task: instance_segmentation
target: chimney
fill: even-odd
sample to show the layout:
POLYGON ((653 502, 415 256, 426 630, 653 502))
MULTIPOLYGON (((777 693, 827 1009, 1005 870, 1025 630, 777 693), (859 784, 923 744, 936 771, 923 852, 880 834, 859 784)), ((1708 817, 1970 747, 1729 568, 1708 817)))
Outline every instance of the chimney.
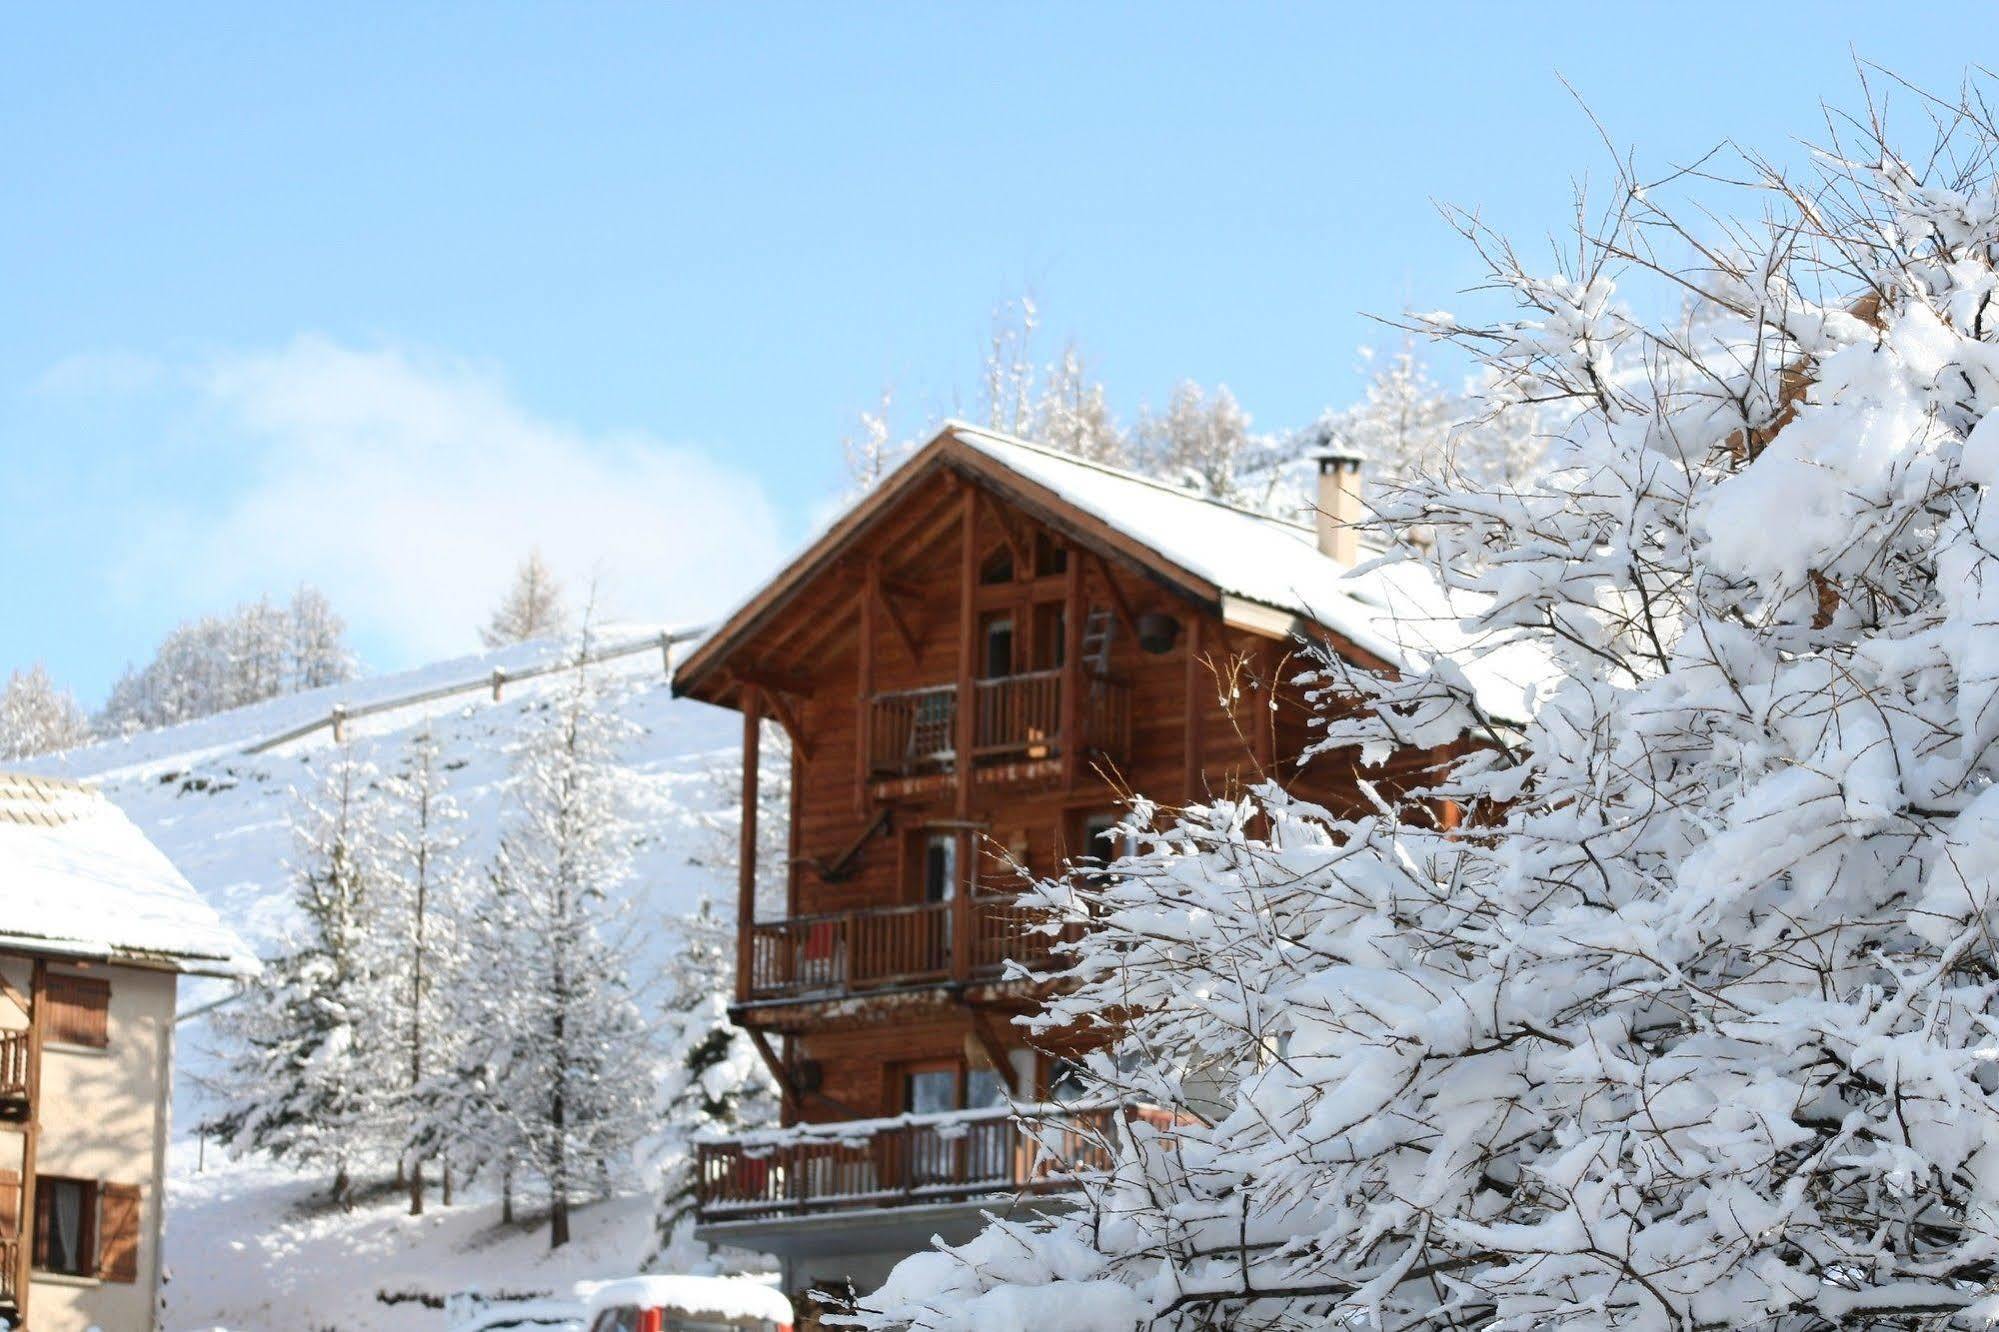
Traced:
POLYGON ((1364 517, 1361 499, 1361 456, 1335 434, 1327 438, 1327 447, 1315 455, 1318 468, 1316 512, 1317 547, 1321 553, 1341 564, 1351 566, 1359 561, 1358 533, 1353 525, 1364 517))

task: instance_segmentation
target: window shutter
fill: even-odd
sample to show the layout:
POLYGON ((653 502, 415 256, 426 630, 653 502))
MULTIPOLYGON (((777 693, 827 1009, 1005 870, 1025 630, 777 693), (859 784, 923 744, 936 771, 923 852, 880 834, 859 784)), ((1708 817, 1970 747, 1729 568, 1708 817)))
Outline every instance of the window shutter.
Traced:
POLYGON ((106 1183, 99 1187, 100 1206, 98 1278, 109 1282, 132 1283, 138 1279, 138 1256, 141 1216, 141 1191, 137 1186, 106 1183))
POLYGON ((50 973, 46 981, 49 1007, 46 1039, 53 1042, 104 1049, 108 1044, 108 1008, 111 986, 102 979, 50 973))
POLYGON ((17 1171, 10 1169, 0 1169, 0 1237, 18 1237, 20 1233, 21 1176, 17 1171))

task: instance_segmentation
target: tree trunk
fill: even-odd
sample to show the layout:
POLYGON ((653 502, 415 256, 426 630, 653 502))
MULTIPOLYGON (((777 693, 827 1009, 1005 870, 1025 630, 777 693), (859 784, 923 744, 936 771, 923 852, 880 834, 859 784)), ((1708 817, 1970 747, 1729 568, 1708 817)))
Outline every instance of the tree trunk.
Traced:
POLYGON ((420 1216, 424 1211, 424 1176, 422 1163, 420 1159, 411 1162, 409 1176, 409 1215, 420 1216))
POLYGON ((451 1167, 448 1162, 441 1168, 440 1195, 441 1206, 449 1207, 453 1205, 453 1175, 451 1167))
POLYGON ((510 1164, 502 1174, 502 1202, 501 1219, 503 1224, 512 1225, 515 1221, 513 1191, 513 1172, 510 1164))

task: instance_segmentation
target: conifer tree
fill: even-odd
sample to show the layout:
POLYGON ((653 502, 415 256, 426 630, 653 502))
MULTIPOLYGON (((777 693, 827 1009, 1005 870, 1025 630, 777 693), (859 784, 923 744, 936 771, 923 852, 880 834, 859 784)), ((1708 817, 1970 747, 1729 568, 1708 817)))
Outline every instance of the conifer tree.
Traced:
POLYGON ((297 855, 294 889, 303 927, 241 1004, 221 1011, 218 1026, 233 1049, 220 1089, 231 1104, 206 1127, 227 1143, 258 1148, 297 1165, 331 1170, 331 1196, 342 1205, 351 1205, 353 1170, 379 1152, 387 1084, 381 1062, 383 997, 370 921, 378 882, 368 792, 376 772, 347 751, 332 765, 319 792, 303 799, 294 820, 297 855))
POLYGON ((382 906, 372 926, 380 939, 381 968, 395 1011, 395 1043, 400 1051, 399 1151, 406 1158, 410 1213, 418 1216, 424 1208, 427 1109, 438 1079, 454 1067, 465 1034, 448 1007, 467 970, 462 931, 466 892, 461 856, 463 811, 446 791, 439 744, 426 730, 407 744, 399 771, 383 783, 380 820, 382 906))
POLYGON ((489 1143, 507 1152, 496 1166, 531 1172, 547 1191, 551 1248, 569 1242, 571 1208, 599 1182, 631 1163, 636 1145, 651 1127, 655 1035, 642 1016, 632 982, 634 954, 629 920, 617 890, 628 868, 629 842, 614 756, 624 727, 604 709, 579 651, 579 663, 518 755, 509 809, 481 913, 491 939, 480 963, 504 996, 471 1053, 485 1080, 486 1108, 499 1121, 486 1129, 489 1143))
POLYGON ((532 551, 517 569, 514 582, 481 633, 482 640, 489 649, 534 639, 557 637, 568 631, 569 617, 563 590, 537 550, 532 551))

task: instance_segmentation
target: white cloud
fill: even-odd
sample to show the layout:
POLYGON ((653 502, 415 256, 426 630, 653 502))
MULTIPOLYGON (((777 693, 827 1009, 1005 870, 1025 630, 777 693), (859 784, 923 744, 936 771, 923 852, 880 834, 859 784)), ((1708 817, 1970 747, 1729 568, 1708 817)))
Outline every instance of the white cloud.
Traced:
POLYGON ((400 350, 359 350, 311 336, 275 352, 231 355, 214 361, 199 381, 223 431, 248 438, 249 470, 226 487, 213 511, 175 513, 137 534, 122 580, 139 595, 167 594, 209 607, 309 580, 325 590, 361 638, 411 662, 466 650, 521 558, 535 546, 578 594, 596 577, 607 616, 689 622, 722 613, 773 565, 781 550, 778 520, 755 477, 696 449, 671 445, 640 433, 593 435, 530 415, 492 374, 456 361, 400 350))

